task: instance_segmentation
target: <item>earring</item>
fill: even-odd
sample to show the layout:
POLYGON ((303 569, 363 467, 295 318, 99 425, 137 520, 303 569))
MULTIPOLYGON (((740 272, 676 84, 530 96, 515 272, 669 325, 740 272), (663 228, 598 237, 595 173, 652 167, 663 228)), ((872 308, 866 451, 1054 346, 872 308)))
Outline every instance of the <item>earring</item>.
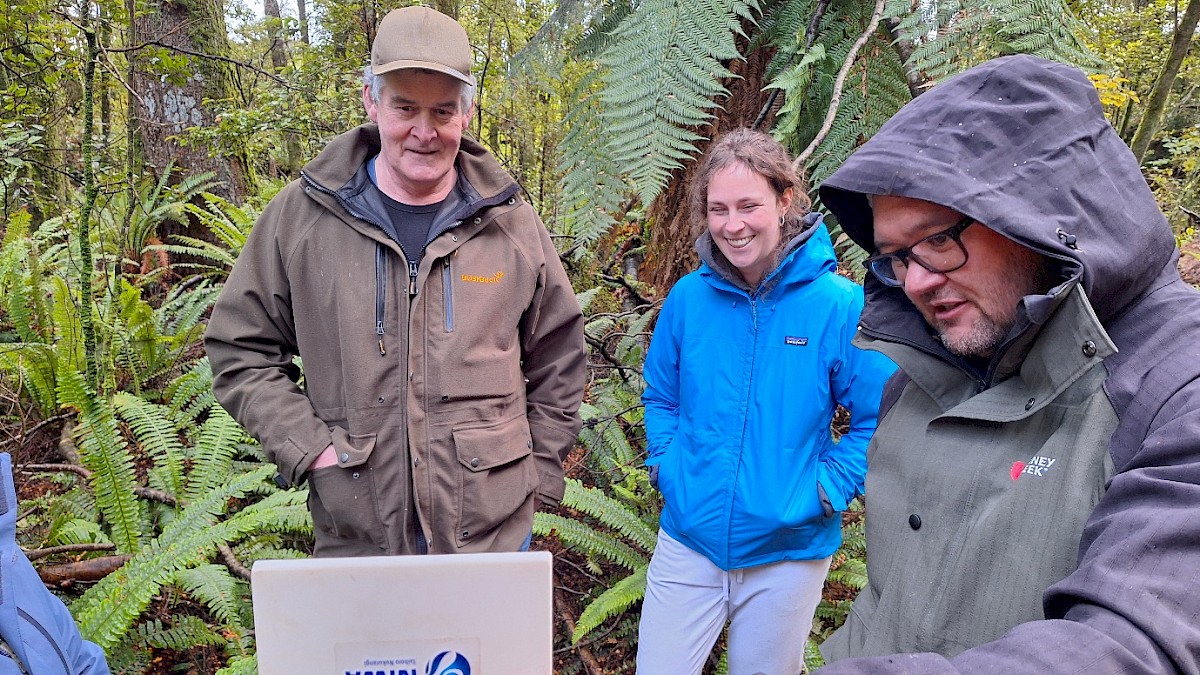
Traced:
POLYGON ((781 215, 779 219, 779 224, 781 228, 784 226, 785 222, 785 216, 781 215))

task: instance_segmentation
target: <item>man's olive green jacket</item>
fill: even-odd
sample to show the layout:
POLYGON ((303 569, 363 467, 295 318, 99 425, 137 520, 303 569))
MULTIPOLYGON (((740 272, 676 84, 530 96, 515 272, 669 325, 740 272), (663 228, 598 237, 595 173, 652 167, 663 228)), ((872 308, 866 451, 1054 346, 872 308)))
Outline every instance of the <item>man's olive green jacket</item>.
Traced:
POLYGON ((564 490, 562 461, 575 441, 586 372, 581 310, 549 236, 532 207, 521 199, 516 183, 481 146, 464 137, 457 161, 458 185, 437 216, 419 266, 409 264, 397 242, 386 232, 392 225, 364 163, 381 148, 376 126, 367 124, 335 138, 263 211, 217 302, 205 339, 218 399, 261 443, 286 485, 308 480, 318 555, 359 555, 518 549, 529 535, 537 502, 558 502, 564 490), (308 467, 330 442, 337 448, 338 465, 308 473, 308 467))

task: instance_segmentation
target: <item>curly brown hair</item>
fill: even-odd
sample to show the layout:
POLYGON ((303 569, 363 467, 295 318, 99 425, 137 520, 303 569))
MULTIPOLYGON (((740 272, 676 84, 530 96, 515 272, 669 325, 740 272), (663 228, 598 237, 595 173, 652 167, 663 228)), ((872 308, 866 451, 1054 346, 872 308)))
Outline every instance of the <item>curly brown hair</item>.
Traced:
MULTIPOLYGON (((799 228, 801 219, 811 208, 807 182, 796 172, 786 149, 767 133, 747 128, 739 128, 721 135, 709 146, 688 186, 689 220, 694 236, 698 238, 707 230, 707 200, 708 186, 716 173, 736 163, 745 167, 764 177, 778 198, 782 198, 790 187, 792 191, 792 200, 787 212, 776 255, 783 251, 790 239, 788 234, 799 228)), ((719 250, 714 247, 714 254, 722 257, 719 250)))

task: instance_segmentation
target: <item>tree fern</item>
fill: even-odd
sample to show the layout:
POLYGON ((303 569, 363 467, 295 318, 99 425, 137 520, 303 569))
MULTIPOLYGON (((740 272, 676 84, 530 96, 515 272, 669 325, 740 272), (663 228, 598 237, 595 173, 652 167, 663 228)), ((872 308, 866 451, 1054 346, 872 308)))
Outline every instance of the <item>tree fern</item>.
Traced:
POLYGON ((602 115, 608 126, 607 150, 618 165, 626 168, 636 194, 648 205, 662 189, 672 171, 695 153, 694 142, 702 138, 689 129, 712 118, 710 110, 718 106, 714 99, 727 93, 719 79, 733 75, 721 62, 741 57, 733 40, 740 31, 740 19, 749 17, 757 4, 751 0, 648 0, 638 4, 611 34, 612 42, 599 56, 605 87, 600 94, 605 106, 602 115))
POLYGON ((563 176, 560 183, 564 217, 556 231, 573 237, 573 245, 579 257, 585 252, 585 248, 609 231, 616 222, 615 216, 629 188, 622 174, 622 168, 601 143, 597 143, 595 139, 604 137, 604 121, 601 117, 601 104, 597 95, 586 93, 595 84, 596 74, 584 78, 579 86, 581 100, 564 121, 567 131, 558 148, 560 156, 559 169, 563 176))
POLYGON ((886 11, 889 15, 900 19, 898 35, 915 45, 908 66, 934 79, 940 79, 997 56, 1018 53, 1027 53, 1092 69, 1103 65, 1081 38, 1087 29, 1073 16, 1067 0, 960 0, 956 2, 940 2, 921 12, 912 12, 907 0, 890 0, 886 11))

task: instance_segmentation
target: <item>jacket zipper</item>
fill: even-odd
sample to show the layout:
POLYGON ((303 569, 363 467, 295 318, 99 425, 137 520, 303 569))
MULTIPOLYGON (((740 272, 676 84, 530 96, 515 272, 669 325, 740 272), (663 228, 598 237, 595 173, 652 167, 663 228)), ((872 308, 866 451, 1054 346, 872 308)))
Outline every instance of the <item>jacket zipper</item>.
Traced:
POLYGON ((454 332, 453 286, 453 277, 451 265, 451 256, 448 255, 444 260, 443 265, 444 289, 444 300, 445 332, 454 332))
MULTIPOLYGON (((18 614, 41 633, 53 648, 59 659, 63 663, 64 672, 72 672, 69 663, 59 644, 51 635, 45 627, 26 611, 18 607, 18 614)), ((29 664, 24 664, 28 667, 29 664)))
POLYGON ((384 340, 384 321, 386 306, 386 281, 388 264, 386 251, 382 243, 377 243, 376 247, 375 266, 376 290, 375 298, 376 302, 376 332, 380 354, 386 355, 384 340))

